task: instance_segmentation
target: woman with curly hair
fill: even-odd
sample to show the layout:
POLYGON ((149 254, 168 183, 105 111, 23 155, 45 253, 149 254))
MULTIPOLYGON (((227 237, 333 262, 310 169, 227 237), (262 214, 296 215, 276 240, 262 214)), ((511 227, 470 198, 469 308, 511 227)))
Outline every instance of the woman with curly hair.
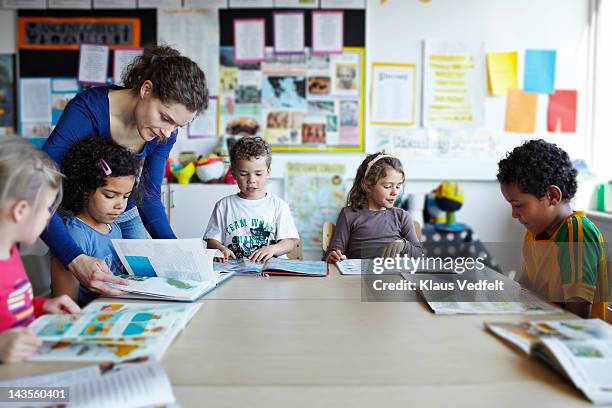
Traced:
MULTIPOLYGON (((135 159, 143 163, 141 179, 143 198, 141 204, 129 199, 126 211, 115 221, 125 238, 176 238, 169 224, 161 199, 161 186, 166 160, 177 138, 177 128, 187 125, 198 114, 206 109, 208 101, 208 92, 204 73, 193 61, 168 46, 146 47, 142 56, 136 58, 123 74, 123 87, 113 86, 95 87, 81 93, 71 100, 43 148, 60 165, 65 152, 78 141, 97 137, 112 141, 134 153, 135 159)), ((41 236, 61 262, 85 287, 104 294, 119 294, 105 283, 109 282, 125 283, 125 281, 111 274, 106 264, 99 259, 85 254, 83 249, 74 241, 60 217, 56 215, 52 218, 48 230, 41 236)))
MULTIPOLYGON (((113 248, 111 240, 124 238, 122 232, 116 221, 126 208, 133 191, 140 166, 130 151, 116 144, 112 141, 99 138, 92 138, 75 143, 63 156, 61 171, 65 174, 64 187, 64 194, 60 210, 65 216, 65 224, 69 234, 86 255, 101 259, 116 276, 125 272, 113 248)), ((58 295, 68 295, 79 304, 83 306, 95 298, 94 294, 82 285, 79 288, 77 279, 60 264, 55 257, 51 268, 53 294, 58 295)))

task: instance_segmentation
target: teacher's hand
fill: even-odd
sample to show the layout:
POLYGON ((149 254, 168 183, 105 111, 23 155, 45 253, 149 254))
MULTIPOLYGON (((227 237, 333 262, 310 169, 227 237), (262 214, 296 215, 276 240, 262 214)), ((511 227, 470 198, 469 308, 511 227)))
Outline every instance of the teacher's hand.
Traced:
POLYGON ((129 285, 129 281, 113 275, 104 261, 97 258, 81 254, 68 265, 68 268, 83 286, 94 292, 107 295, 121 295, 126 292, 109 287, 106 283, 115 283, 125 285, 129 285))

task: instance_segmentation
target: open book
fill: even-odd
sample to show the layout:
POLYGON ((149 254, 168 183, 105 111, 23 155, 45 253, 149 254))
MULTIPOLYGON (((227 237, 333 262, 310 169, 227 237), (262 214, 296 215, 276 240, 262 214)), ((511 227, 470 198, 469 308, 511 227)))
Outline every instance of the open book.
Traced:
POLYGON ((219 272, 232 272, 238 274, 280 275, 307 276, 327 276, 327 264, 323 261, 311 261, 293 260, 278 258, 273 258, 264 263, 251 261, 245 258, 238 260, 231 259, 224 263, 214 263, 214 269, 219 272))
POLYGON ((192 318, 199 308, 200 304, 188 304, 182 305, 134 303, 130 304, 99 302, 95 302, 83 309, 83 313, 78 315, 44 315, 38 318, 28 326, 44 341, 43 346, 32 356, 30 360, 45 361, 121 361, 126 359, 151 355, 160 359, 173 340, 192 318))
POLYGON ((130 281, 130 285, 124 285, 109 283, 111 287, 131 293, 125 297, 143 299, 151 299, 185 301, 195 301, 218 286, 229 278, 232 274, 221 276, 213 267, 213 258, 220 255, 218 250, 205 249, 202 239, 137 240, 133 239, 126 240, 118 239, 112 241, 115 249, 128 274, 120 276, 130 281))
POLYGON ((159 362, 145 357, 118 363, 104 363, 73 369, 32 376, 0 381, 0 387, 67 387, 66 399, 58 398, 54 403, 69 403, 69 407, 82 408, 130 407, 159 406, 175 403, 175 399, 170 382, 163 368, 159 362))
POLYGON ((568 378, 593 402, 597 404, 608 404, 612 402, 612 326, 598 319, 582 319, 578 320, 540 321, 517 323, 485 323, 486 327, 492 332, 501 338, 513 344, 527 354, 542 359, 553 368, 568 378))

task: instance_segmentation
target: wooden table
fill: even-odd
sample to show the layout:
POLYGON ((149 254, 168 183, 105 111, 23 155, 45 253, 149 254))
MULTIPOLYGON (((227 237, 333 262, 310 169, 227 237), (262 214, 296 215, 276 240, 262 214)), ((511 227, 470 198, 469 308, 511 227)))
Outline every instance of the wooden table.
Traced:
MULTIPOLYGON (((237 276, 204 298, 199 312, 166 353, 163 363, 172 381, 177 399, 183 407, 217 406, 226 407, 401 406, 463 406, 467 407, 592 406, 580 392, 558 374, 539 361, 527 358, 484 330, 483 321, 513 321, 538 319, 538 316, 436 316, 419 302, 361 302, 361 277, 339 275, 335 272, 326 278, 264 277, 237 276)), ((78 364, 25 363, 0 367, 0 379, 78 366, 78 364)), ((542 318, 570 318, 569 314, 542 318)))

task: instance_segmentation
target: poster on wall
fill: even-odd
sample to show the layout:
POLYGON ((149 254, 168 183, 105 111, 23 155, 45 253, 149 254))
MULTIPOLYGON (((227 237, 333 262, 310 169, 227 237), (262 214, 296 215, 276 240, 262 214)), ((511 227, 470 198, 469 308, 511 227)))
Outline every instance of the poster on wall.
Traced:
POLYGON ((484 42, 461 42, 437 40, 425 40, 424 45, 423 105, 422 114, 423 126, 429 128, 455 128, 475 127, 484 125, 484 105, 486 93, 486 80, 484 42))
POLYGON ((340 209, 345 205, 346 187, 345 168, 344 164, 310 163, 287 163, 285 186, 285 199, 290 205, 292 214, 301 237, 304 248, 321 248, 322 234, 322 225, 327 221, 335 223, 340 209))
POLYGON ((370 116, 370 123, 376 125, 397 125, 410 126, 415 124, 416 73, 416 64, 384 63, 372 63, 372 88, 370 104, 371 113, 370 116))
POLYGON ((265 60, 261 63, 236 64, 232 47, 222 47, 220 51, 219 92, 219 110, 220 114, 219 131, 229 136, 242 135, 260 135, 270 143, 275 151, 363 151, 363 48, 346 48, 341 55, 313 55, 308 47, 302 55, 276 55, 271 47, 266 48, 265 60))
POLYGON ((0 135, 14 133, 15 131, 15 93, 14 54, 0 54, 0 135))

